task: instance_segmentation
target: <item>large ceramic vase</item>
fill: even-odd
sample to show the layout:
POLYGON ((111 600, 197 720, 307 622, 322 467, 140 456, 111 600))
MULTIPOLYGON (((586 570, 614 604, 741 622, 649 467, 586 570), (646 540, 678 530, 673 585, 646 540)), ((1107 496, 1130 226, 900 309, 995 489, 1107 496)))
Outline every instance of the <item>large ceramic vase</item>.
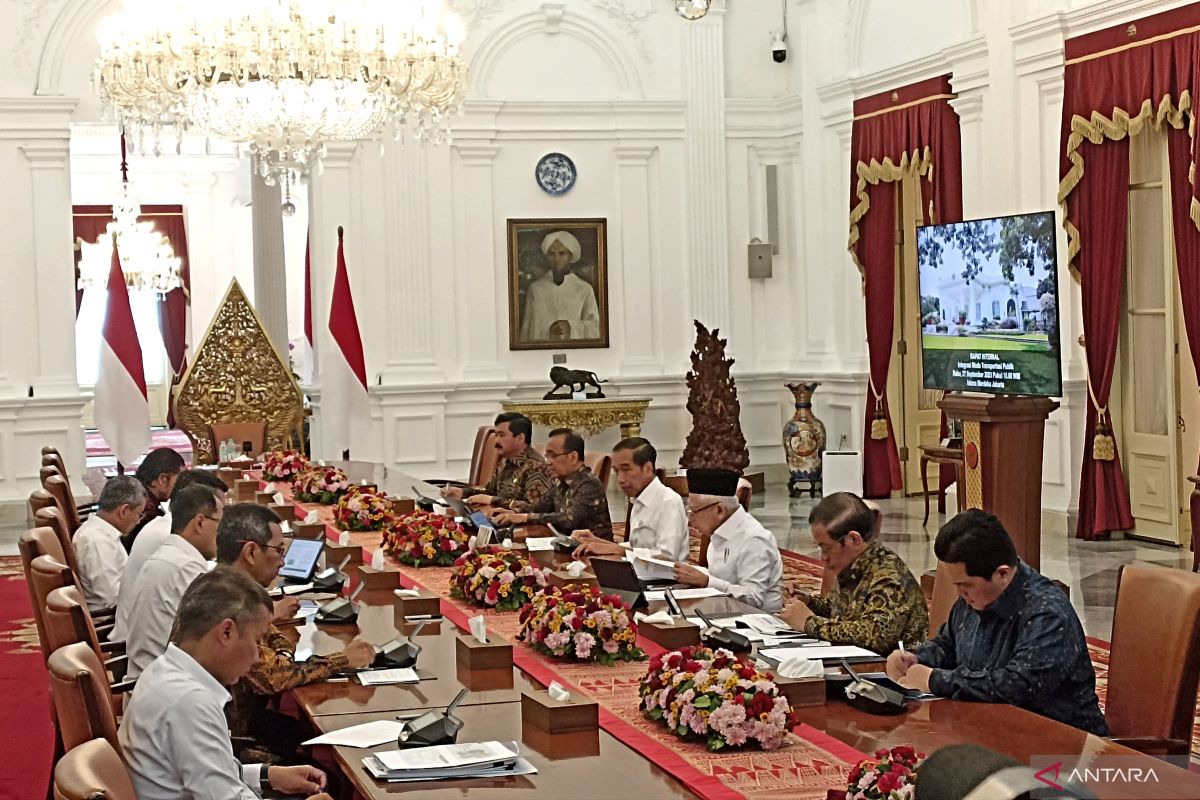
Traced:
POLYGON ((822 478, 822 457, 826 444, 826 431, 824 423, 815 417, 812 411, 811 397, 820 382, 788 384, 787 388, 792 391, 795 399, 795 413, 793 418, 785 424, 783 431, 783 443, 790 473, 789 494, 794 494, 798 484, 807 484, 810 496, 815 497, 822 478))

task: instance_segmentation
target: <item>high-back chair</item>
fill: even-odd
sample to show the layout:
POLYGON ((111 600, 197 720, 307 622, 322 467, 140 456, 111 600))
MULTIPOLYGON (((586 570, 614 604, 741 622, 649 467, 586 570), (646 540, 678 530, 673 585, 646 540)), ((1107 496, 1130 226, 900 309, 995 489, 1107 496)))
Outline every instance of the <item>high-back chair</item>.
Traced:
POLYGON ((43 465, 50 464, 54 465, 65 478, 68 473, 63 457, 58 449, 52 446, 45 446, 41 449, 42 461, 43 465))
POLYGON ((601 483, 603 487, 607 490, 612 463, 611 454, 606 452, 585 452, 584 461, 585 464, 601 483))
POLYGON ((87 644, 81 642, 68 645, 53 652, 48 662, 51 695, 53 700, 64 747, 67 751, 92 739, 103 738, 119 751, 116 717, 112 702, 112 696, 105 668, 97 656, 87 644))
POLYGON ((1182 570, 1125 565, 1120 568, 1113 622, 1105 713, 1111 737, 1119 743, 1152 755, 1187 755, 1190 750, 1200 668, 1200 575, 1182 570))
POLYGON ((944 563, 939 561, 934 579, 929 611, 929 638, 933 638, 941 627, 948 619, 951 610, 958 597, 958 593, 950 579, 944 563))
POLYGON ((244 442, 250 442, 251 448, 249 455, 256 457, 262 454, 266 449, 268 426, 267 421, 249 421, 245 422, 217 423, 209 426, 209 434, 215 461, 219 455, 221 442, 231 439, 235 442, 238 456, 243 453, 244 442))
POLYGON ((495 447, 496 430, 491 426, 482 426, 477 433, 476 445, 473 451, 471 469, 467 479, 470 486, 484 486, 489 482, 495 473, 498 465, 499 455, 495 447))
POLYGON ((67 524, 68 530, 72 536, 82 523, 82 519, 71 488, 68 482, 62 475, 54 474, 43 479, 43 487, 51 494, 62 513, 67 524))
MULTIPOLYGON (((57 542, 57 538, 45 528, 36 528, 25 531, 19 539, 18 547, 32 607, 39 644, 41 648, 44 663, 51 653, 45 628, 44 611, 44 597, 35 586, 33 575, 33 562, 41 556, 47 556, 54 561, 54 546, 57 542)), ((47 576, 47 580, 58 580, 57 576, 47 576)))
POLYGON ((136 800, 129 773, 116 748, 104 738, 97 738, 79 745, 63 756, 55 767, 53 781, 53 796, 55 800, 136 800))
POLYGON ((34 524, 39 527, 47 527, 52 529, 59 540, 66 563, 71 569, 73 573, 78 574, 78 566, 73 541, 64 516, 57 504, 47 508, 41 509, 34 514, 34 524))
POLYGON ((101 642, 94 623, 82 595, 77 586, 66 586, 53 590, 47 595, 46 604, 42 611, 48 649, 51 653, 64 646, 78 642, 88 644, 105 664, 106 669, 117 681, 124 677, 126 667, 124 642, 101 642))
POLYGON ((28 501, 28 507, 31 519, 35 513, 41 509, 54 506, 56 501, 44 488, 33 491, 30 495, 28 501))

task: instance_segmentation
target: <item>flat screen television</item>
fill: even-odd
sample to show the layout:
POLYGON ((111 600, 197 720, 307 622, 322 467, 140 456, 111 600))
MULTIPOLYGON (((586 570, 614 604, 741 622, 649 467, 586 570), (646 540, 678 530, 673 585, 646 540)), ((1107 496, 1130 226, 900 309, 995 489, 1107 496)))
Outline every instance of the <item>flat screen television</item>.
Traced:
POLYGON ((917 232, 922 343, 923 382, 924 388, 1008 395, 1062 396, 1055 213, 1049 211, 920 227, 917 232))

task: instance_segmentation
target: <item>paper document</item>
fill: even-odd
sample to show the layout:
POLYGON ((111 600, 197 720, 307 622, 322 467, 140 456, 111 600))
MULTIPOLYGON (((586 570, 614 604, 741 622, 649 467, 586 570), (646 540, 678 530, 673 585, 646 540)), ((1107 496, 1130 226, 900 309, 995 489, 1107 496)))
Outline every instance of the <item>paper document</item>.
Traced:
POLYGON ((390 783, 402 783, 441 780, 450 780, 491 779, 512 776, 522 776, 536 774, 538 770, 524 758, 516 758, 498 765, 476 765, 447 770, 425 770, 413 772, 406 771, 401 773, 388 771, 375 755, 363 759, 364 767, 373 778, 390 783))
POLYGON ((769 657, 780 661, 796 657, 811 660, 833 660, 845 658, 876 658, 880 660, 885 660, 878 654, 860 647, 851 646, 811 645, 807 646, 778 647, 759 651, 769 657))
POLYGON ((673 562, 655 557, 655 553, 648 549, 636 548, 626 554, 626 560, 633 566, 635 573, 641 581, 674 579, 675 571, 673 562))
POLYGON ((553 544, 556 537, 533 537, 525 539, 525 542, 528 552, 540 552, 553 551, 553 544))
MULTIPOLYGON (((677 600, 694 599, 699 599, 713 597, 725 596, 727 594, 712 587, 695 587, 683 589, 672 589, 673 594, 677 600)), ((665 592, 661 590, 648 590, 644 592, 645 599, 649 602, 661 601, 665 600, 665 592)))
POLYGON ((396 668, 394 669, 382 669, 359 672, 354 676, 364 686, 419 683, 420 679, 413 668, 396 668))
POLYGON ((482 742, 435 746, 378 753, 377 758, 390 771, 442 770, 474 765, 489 764, 495 762, 510 761, 519 755, 520 750, 516 742, 482 742))
POLYGON ((375 747, 386 743, 397 741, 403 722, 388 720, 380 720, 349 727, 322 735, 301 743, 306 746, 320 744, 364 748, 375 747))

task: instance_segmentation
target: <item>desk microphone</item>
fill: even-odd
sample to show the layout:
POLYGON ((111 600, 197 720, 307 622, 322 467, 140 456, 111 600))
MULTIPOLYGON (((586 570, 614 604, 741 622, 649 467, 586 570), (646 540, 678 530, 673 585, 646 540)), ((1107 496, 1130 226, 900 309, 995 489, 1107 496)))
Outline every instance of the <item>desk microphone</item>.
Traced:
POLYGON ((319 608, 315 616, 318 622, 342 624, 348 624, 356 622, 358 616, 359 606, 354 602, 365 587, 365 582, 360 582, 348 598, 342 597, 336 598, 326 603, 319 608))
POLYGON ((346 578, 343 571, 351 559, 352 555, 348 555, 335 567, 328 567, 312 579, 313 591, 333 591, 340 592, 344 586, 346 578))
POLYGON ((453 715, 455 710, 468 694, 468 690, 463 688, 444 711, 431 711, 413 719, 404 720, 397 741, 400 748, 454 744, 464 722, 453 715))
POLYGON ((699 635, 702 643, 709 647, 722 648, 735 652, 742 652, 751 650, 752 644, 748 637, 733 630, 715 626, 702 612, 696 611, 697 615, 704 624, 700 631, 699 635))
POLYGON ((372 666, 376 668, 405 668, 414 667, 423 648, 414 641, 424 626, 428 624, 431 620, 422 620, 417 624, 407 640, 396 638, 377 648, 377 653, 372 666))
POLYGON ((674 617, 684 617, 684 613, 675 596, 671 588, 667 587, 664 591, 664 598, 670 614, 674 617))

